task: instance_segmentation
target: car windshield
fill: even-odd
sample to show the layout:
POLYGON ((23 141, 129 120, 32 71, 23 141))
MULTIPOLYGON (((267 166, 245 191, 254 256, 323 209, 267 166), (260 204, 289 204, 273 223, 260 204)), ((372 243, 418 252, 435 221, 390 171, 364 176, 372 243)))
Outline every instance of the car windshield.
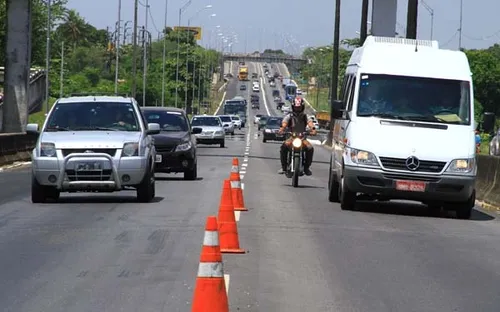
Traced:
POLYGON ((260 123, 265 124, 266 124, 266 123, 268 119, 268 117, 266 116, 262 116, 260 119, 260 123))
POLYGON ((273 119, 268 119, 266 123, 266 127, 274 128, 282 126, 281 125, 281 121, 283 120, 276 118, 271 118, 273 119))
POLYGON ((261 114, 257 114, 256 117, 262 117, 262 115, 261 114))
POLYGON ((108 102, 82 102, 80 103, 62 103, 56 104, 49 116, 45 131, 140 131, 140 125, 132 103, 108 102))
POLYGON ((362 74, 359 89, 359 95, 357 111, 357 116, 364 117, 377 117, 391 119, 434 122, 451 124, 470 125, 471 121, 471 108, 470 83, 466 81, 402 76, 362 74))
POLYGON ((222 116, 218 117, 220 118, 222 122, 231 122, 231 117, 227 116, 222 116))
POLYGON ((220 127, 221 125, 220 119, 217 117, 193 117, 191 124, 193 126, 207 126, 220 127))
POLYGON ((143 113, 148 123, 158 123, 162 131, 185 132, 189 130, 189 127, 186 119, 181 112, 171 111, 149 110, 144 110, 143 113))
POLYGON ((231 118, 232 120, 236 120, 237 121, 241 119, 237 116, 232 116, 231 118))

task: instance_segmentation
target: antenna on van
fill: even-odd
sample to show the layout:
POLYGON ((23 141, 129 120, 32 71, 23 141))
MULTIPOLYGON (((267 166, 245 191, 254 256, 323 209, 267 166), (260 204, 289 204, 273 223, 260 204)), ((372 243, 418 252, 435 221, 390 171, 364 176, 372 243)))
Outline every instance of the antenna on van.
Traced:
POLYGON ((418 41, 415 37, 415 52, 418 52, 418 41))

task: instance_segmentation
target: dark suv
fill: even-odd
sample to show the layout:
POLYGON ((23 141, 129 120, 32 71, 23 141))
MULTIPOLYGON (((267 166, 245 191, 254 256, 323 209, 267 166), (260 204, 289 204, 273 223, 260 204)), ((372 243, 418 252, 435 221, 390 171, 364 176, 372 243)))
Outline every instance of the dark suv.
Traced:
POLYGON ((160 125, 160 133, 153 136, 156 150, 155 169, 155 173, 177 173, 184 172, 184 180, 193 180, 197 179, 197 170, 196 141, 194 134, 201 133, 202 128, 193 128, 192 130, 184 110, 170 107, 144 107, 141 108, 146 124, 154 122, 160 125))

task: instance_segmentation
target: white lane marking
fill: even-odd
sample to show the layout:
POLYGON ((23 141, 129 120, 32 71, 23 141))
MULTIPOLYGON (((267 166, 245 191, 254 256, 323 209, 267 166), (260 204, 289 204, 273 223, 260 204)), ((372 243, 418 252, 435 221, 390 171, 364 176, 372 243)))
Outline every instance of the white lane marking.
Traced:
POLYGON ((218 107, 214 113, 213 115, 216 116, 218 112, 222 106, 224 102, 224 100, 226 96, 227 91, 224 91, 221 102, 220 103, 218 107))
POLYGON ((244 183, 241 183, 241 189, 244 190, 244 185, 245 187, 244 183))
POLYGON ((239 211, 234 211, 235 219, 236 222, 239 222, 240 220, 241 212, 239 211))
POLYGON ((224 274, 224 279, 226 291, 226 295, 230 294, 229 293, 230 277, 230 275, 228 274, 224 274))
POLYGON ((262 76, 260 79, 261 90, 264 103, 265 108, 268 116, 271 116, 267 102, 266 95, 264 88, 264 84, 262 76))
POLYGON ((242 176, 240 173, 240 180, 243 180, 245 175, 243 174, 242 176))
POLYGON ((246 156, 243 160, 244 162, 248 162, 249 160, 248 156, 247 158, 246 156))
POLYGON ((246 174, 246 170, 241 170, 239 171, 240 175, 242 174, 246 174))
POLYGON ((244 163, 243 162, 242 167, 247 167, 248 165, 248 163, 244 163))
POLYGON ((247 155, 245 156, 249 155, 249 152, 245 152, 244 155, 247 155))

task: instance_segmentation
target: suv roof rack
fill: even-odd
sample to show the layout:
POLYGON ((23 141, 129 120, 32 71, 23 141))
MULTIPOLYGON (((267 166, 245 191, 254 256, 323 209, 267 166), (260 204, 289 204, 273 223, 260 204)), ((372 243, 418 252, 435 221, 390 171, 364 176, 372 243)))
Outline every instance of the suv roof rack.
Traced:
POLYGON ((78 96, 115 96, 128 97, 130 96, 126 93, 105 92, 104 92, 82 92, 78 93, 71 93, 70 95, 71 97, 78 96))

